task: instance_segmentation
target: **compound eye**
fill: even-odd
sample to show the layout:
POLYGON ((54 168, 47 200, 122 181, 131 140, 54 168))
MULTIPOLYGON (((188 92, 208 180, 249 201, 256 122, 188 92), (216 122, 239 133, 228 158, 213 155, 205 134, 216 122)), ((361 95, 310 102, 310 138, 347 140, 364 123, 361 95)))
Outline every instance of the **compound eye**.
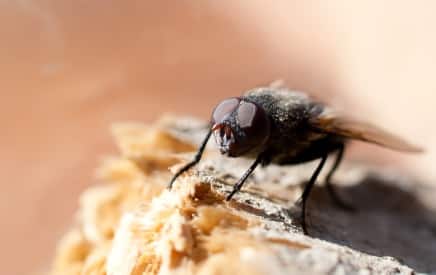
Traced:
POLYGON ((239 106, 237 112, 237 117, 238 123, 241 128, 245 133, 247 137, 251 142, 249 143, 255 143, 259 144, 263 143, 270 133, 270 122, 268 117, 263 109, 257 105, 251 102, 242 101, 239 106))
POLYGON ((225 119, 231 115, 233 111, 237 108, 241 100, 238 98, 228 98, 230 99, 226 99, 217 105, 217 106, 213 112, 212 117, 212 122, 213 124, 217 124, 222 123, 225 119))
POLYGON ((242 102, 238 109, 237 116, 238 121, 241 128, 248 128, 252 127, 259 108, 256 105, 252 103, 246 102, 242 102))

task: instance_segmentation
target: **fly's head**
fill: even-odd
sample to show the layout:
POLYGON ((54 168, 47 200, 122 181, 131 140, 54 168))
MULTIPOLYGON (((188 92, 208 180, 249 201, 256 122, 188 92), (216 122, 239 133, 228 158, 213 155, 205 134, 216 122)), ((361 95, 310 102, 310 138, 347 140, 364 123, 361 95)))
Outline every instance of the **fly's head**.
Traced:
POLYGON ((262 147, 267 141, 270 135, 271 127, 270 119, 262 107, 253 102, 248 101, 243 98, 228 98, 217 105, 212 114, 211 123, 212 121, 212 129, 216 142, 219 147, 221 153, 230 157, 237 157, 247 153, 255 149, 262 147))

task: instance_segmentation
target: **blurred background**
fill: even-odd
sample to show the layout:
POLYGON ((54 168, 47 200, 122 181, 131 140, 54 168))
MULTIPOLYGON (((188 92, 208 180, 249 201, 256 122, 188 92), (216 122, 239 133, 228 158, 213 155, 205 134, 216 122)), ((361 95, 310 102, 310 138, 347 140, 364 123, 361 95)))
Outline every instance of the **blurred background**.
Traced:
POLYGON ((117 152, 109 133, 110 123, 121 121, 150 122, 168 112, 192 115, 207 119, 213 107, 223 98, 241 94, 243 90, 282 78, 289 87, 307 91, 347 112, 380 125, 426 148, 427 153, 419 156, 408 156, 365 145, 357 145, 347 157, 405 170, 422 178, 430 178, 435 175, 436 147, 435 104, 436 34, 435 1, 273 1, 181 1, 107 1, 1 0, 0 8, 0 124, 3 128, 0 145, 0 174, 1 178, 0 211, 2 221, 0 240, 1 274, 24 274, 47 267, 54 252, 55 243, 72 222, 78 196, 85 187, 94 182, 94 170, 103 156, 117 152))

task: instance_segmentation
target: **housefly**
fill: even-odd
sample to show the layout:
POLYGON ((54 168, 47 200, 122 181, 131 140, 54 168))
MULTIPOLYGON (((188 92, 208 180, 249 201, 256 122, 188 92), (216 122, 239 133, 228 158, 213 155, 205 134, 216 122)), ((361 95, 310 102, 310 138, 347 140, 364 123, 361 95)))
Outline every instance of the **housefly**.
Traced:
POLYGON ((413 146, 402 139, 373 125, 355 120, 339 114, 327 106, 310 98, 307 94, 282 87, 271 87, 252 88, 242 96, 225 99, 215 107, 212 116, 209 130, 193 160, 185 165, 174 175, 169 184, 169 189, 179 176, 199 162, 209 138, 213 135, 221 153, 229 157, 248 157, 254 160, 250 167, 235 184, 232 191, 225 199, 229 200, 240 190, 247 178, 259 164, 264 166, 273 163, 281 165, 293 165, 319 159, 319 163, 304 188, 301 198, 302 205, 301 218, 303 231, 307 235, 306 220, 306 204, 313 186, 327 159, 330 154, 335 154, 335 158, 332 166, 326 176, 326 187, 333 200, 342 208, 352 210, 350 206, 340 199, 331 182, 331 178, 341 162, 347 141, 352 139, 377 144, 395 150, 407 152, 421 152, 420 148, 413 146))

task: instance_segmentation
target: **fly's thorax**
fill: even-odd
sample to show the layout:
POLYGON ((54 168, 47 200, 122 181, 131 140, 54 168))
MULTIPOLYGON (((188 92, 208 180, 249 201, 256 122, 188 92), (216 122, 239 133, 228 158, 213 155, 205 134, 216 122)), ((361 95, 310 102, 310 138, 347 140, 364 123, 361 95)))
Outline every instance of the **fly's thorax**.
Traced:
POLYGON ((258 88, 248 91, 243 98, 254 102, 263 108, 271 120, 271 139, 282 139, 286 140, 299 139, 305 139, 308 134, 309 129, 308 124, 311 118, 318 115, 323 110, 323 105, 317 103, 311 100, 306 94, 282 88, 279 89, 266 87, 268 88, 258 88))
POLYGON ((326 134, 322 133, 314 132, 310 126, 310 120, 322 112, 324 105, 318 103, 311 100, 306 94, 282 88, 272 88, 271 87, 254 89, 247 92, 244 97, 262 107, 270 118, 271 124, 271 135, 265 148, 269 153, 271 161, 280 163, 281 161, 297 158, 304 152, 308 150, 313 145, 326 138, 326 134))

